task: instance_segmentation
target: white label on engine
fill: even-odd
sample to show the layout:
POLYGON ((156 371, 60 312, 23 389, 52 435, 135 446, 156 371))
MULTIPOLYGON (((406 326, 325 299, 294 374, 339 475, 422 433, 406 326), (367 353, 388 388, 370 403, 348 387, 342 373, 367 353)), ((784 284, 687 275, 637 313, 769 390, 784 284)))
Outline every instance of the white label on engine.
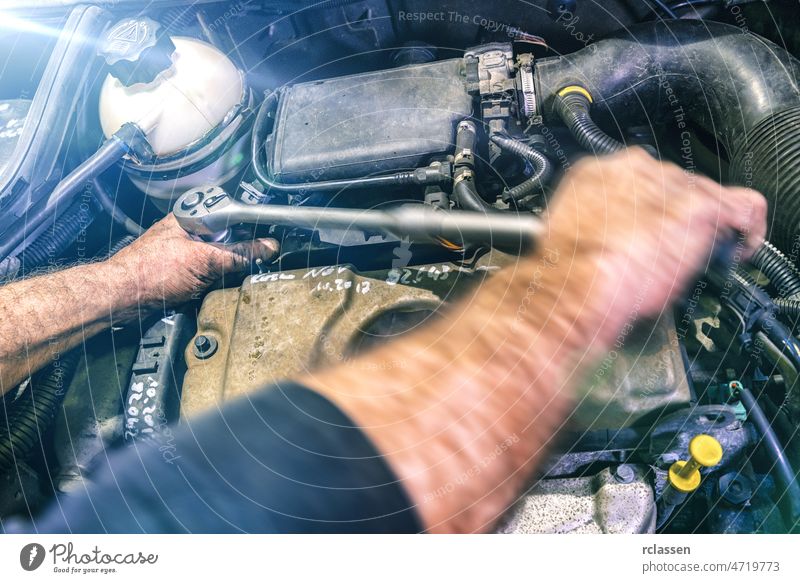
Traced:
POLYGON ((275 282, 281 280, 293 280, 296 278, 296 274, 278 273, 266 273, 252 276, 251 281, 252 284, 260 283, 265 282, 275 282))

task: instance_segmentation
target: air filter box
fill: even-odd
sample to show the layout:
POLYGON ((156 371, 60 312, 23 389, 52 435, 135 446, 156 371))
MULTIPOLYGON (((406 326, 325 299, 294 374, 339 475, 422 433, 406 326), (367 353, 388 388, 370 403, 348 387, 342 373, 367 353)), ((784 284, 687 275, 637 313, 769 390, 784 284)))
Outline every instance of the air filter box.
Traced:
POLYGON ((358 177, 427 165, 434 158, 452 152, 457 122, 472 115, 473 99, 467 92, 463 59, 453 59, 288 86, 279 95, 273 133, 267 139, 267 161, 272 177, 281 182, 293 183, 358 177))

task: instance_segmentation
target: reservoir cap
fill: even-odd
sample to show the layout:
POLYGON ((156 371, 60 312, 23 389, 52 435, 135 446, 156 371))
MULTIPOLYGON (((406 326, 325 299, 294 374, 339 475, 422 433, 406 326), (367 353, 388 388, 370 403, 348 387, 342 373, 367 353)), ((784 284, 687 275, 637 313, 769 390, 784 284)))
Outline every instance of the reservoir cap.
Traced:
POLYGON ((111 75, 120 81, 125 87, 140 83, 150 83, 162 72, 172 66, 172 56, 176 48, 169 36, 161 31, 161 25, 152 19, 144 17, 133 17, 119 21, 108 29, 101 40, 98 55, 104 58, 110 70, 111 75))

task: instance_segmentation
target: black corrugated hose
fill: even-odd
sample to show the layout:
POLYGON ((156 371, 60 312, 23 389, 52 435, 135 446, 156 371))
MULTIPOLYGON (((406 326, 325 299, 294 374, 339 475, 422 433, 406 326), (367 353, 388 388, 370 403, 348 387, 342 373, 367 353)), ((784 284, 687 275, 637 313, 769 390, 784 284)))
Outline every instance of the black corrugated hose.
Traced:
POLYGON ((76 348, 66 353, 46 369, 36 375, 22 395, 13 400, 7 395, 3 400, 3 428, 0 432, 0 471, 5 471, 14 467, 17 461, 26 459, 31 453, 53 421, 56 412, 63 401, 69 383, 73 376, 80 357, 80 351, 76 348))
POLYGON ((52 225, 34 240, 19 256, 21 275, 46 265, 51 261, 60 257, 65 250, 77 239, 81 232, 90 225, 94 218, 93 208, 79 199, 72 204, 63 214, 54 221, 52 225))
POLYGON ((771 284, 777 291, 780 298, 789 298, 800 292, 800 273, 791 260, 768 241, 764 241, 750 261, 755 266, 769 279, 771 284))
MULTIPOLYGON (((17 277, 22 276, 46 265, 52 260, 59 258, 67 248, 75 242, 82 230, 86 229, 93 222, 95 215, 94 210, 91 205, 87 205, 80 200, 75 203, 29 246, 19 256, 10 258, 8 273, 0 273, 0 276, 12 280, 17 277)), ((133 235, 128 235, 119 240, 109 251, 108 256, 112 255, 138 238, 133 235)), ((144 231, 139 226, 139 233, 144 231)))
POLYGON ((530 177, 515 187, 507 188, 503 194, 503 199, 518 201, 537 192, 542 192, 552 175, 552 165, 549 159, 539 151, 523 142, 510 137, 499 134, 491 135, 491 140, 501 148, 526 160, 532 164, 534 171, 530 177))
POLYGON ((776 298, 774 302, 780 314, 789 317, 792 321, 797 320, 800 315, 800 300, 785 298, 776 298))
POLYGON ((121 238, 109 248, 106 258, 110 257, 114 255, 135 241, 137 237, 132 235, 128 235, 121 238))
POLYGON ((559 93, 555 101, 555 110, 578 143, 585 149, 598 154, 608 154, 619 151, 625 148, 624 144, 610 136, 600 129, 592 119, 589 112, 591 103, 590 97, 583 93, 586 89, 575 87, 573 92, 569 86, 559 93))

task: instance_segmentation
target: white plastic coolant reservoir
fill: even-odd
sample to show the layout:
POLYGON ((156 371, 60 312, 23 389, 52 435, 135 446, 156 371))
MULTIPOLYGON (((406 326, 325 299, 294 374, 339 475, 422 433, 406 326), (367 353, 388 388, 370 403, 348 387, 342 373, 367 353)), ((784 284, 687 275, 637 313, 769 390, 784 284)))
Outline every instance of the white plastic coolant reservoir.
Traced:
POLYGON ((119 21, 108 29, 99 43, 98 54, 104 58, 110 71, 101 88, 98 107, 101 126, 106 137, 110 137, 126 123, 135 123, 144 133, 155 156, 144 160, 131 159, 123 166, 131 181, 165 212, 183 191, 209 183, 222 185, 238 181, 245 167, 250 98, 243 75, 226 55, 214 46, 194 38, 172 37, 164 33, 159 23, 147 17, 133 17, 119 21))
POLYGON ((136 82, 128 86, 112 74, 107 76, 101 89, 99 101, 99 116, 102 129, 106 137, 110 137, 126 122, 136 123, 144 132, 156 156, 160 158, 173 155, 189 147, 217 128, 243 99, 245 88, 242 74, 226 55, 211 45, 197 39, 182 37, 171 37, 175 49, 171 56, 172 65, 149 82, 136 82))

